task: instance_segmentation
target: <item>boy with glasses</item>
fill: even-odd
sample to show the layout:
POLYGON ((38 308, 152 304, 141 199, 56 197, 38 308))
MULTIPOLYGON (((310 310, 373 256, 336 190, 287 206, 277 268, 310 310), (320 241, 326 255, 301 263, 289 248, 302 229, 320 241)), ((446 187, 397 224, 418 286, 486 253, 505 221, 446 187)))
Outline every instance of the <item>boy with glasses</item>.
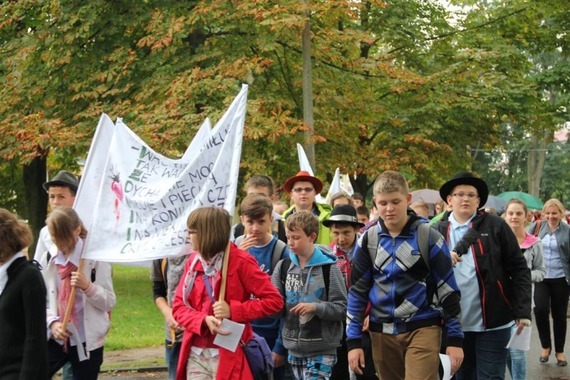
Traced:
MULTIPOLYGON (((316 195, 320 193, 323 187, 322 182, 317 178, 311 175, 306 171, 300 171, 294 176, 288 179, 282 187, 291 197, 292 206, 283 213, 283 219, 285 220, 291 215, 298 212, 309 212, 316 216, 320 222, 329 218, 332 210, 331 206, 327 204, 322 204, 315 201, 316 195)), ((316 244, 322 244, 327 245, 332 242, 332 236, 330 230, 321 223, 319 223, 319 230, 316 244)))
POLYGON ((459 173, 440 188, 440 197, 453 207, 447 219, 441 221, 435 226, 446 238, 448 246, 453 248, 451 254, 454 265, 454 272, 461 294, 461 325, 465 336, 463 344, 465 359, 456 376, 457 380, 472 379, 504 379, 507 353, 506 346, 511 336, 511 327, 516 323, 518 335, 525 326, 530 326, 531 310, 531 276, 524 257, 521 253, 517 239, 508 224, 501 218, 478 209, 486 203, 488 196, 487 183, 470 173, 459 173))

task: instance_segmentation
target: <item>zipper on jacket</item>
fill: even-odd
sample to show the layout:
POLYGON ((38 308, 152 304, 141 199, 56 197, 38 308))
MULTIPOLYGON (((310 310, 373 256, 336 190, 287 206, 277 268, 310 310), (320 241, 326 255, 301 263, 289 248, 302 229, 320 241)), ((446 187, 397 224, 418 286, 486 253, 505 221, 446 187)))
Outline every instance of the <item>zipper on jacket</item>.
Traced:
POLYGON ((504 289, 501 282, 498 280, 496 281, 500 291, 502 297, 506 304, 512 309, 512 307, 510 303, 504 293, 504 289))
POLYGON ((390 253, 391 259, 391 269, 390 273, 392 274, 390 279, 391 287, 390 285, 391 292, 390 290, 391 310, 391 315, 394 322, 394 332, 397 333, 397 326, 395 318, 395 314, 394 314, 396 306, 395 297, 395 289, 394 272, 394 268, 396 265, 395 249, 397 245, 396 238, 392 236, 392 248, 390 253))
MULTIPOLYGON (((483 326, 486 328, 487 324, 486 311, 486 289, 481 275, 476 256, 475 249, 474 245, 471 245, 471 249, 475 267, 476 273, 478 279, 480 292, 480 299, 482 311, 483 326)), ((483 248, 480 238, 477 238, 477 243, 481 251, 481 255, 485 254, 483 248)), ((447 229, 447 242, 450 239, 451 223, 448 222, 447 229)), ((473 228, 473 222, 472 220, 468 228, 473 228)))
MULTIPOLYGON (((473 244, 471 248, 476 271, 477 277, 479 281, 481 296, 481 303, 482 313, 483 325, 486 329, 487 324, 486 309, 486 289, 485 284, 481 275, 475 251, 473 244)), ((480 255, 484 255, 485 253, 483 249, 482 243, 480 238, 478 238, 477 243, 480 249, 480 255)), ((473 228, 473 220, 470 224, 469 228, 473 228)))

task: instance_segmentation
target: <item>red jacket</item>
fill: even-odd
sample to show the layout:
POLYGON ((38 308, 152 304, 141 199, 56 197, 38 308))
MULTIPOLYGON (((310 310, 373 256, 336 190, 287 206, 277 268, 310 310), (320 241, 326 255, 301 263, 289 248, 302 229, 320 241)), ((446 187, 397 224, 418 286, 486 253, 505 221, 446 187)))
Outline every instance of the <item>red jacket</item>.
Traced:
MULTIPOLYGON (((226 301, 230 305, 231 321, 246 324, 242 337, 243 341, 247 342, 253 335, 249 321, 269 316, 283 309, 283 300, 280 294, 272 284, 269 275, 261 271, 257 262, 253 256, 231 244, 228 268, 226 295, 226 301), (256 296, 253 300, 250 295, 256 296)), ((184 273, 178 285, 173 305, 173 316, 185 329, 178 363, 176 380, 186 380, 186 367, 194 336, 198 335, 203 336, 210 333, 205 321, 206 315, 214 315, 211 307, 203 311, 202 300, 209 297, 200 273, 196 276, 192 290, 189 295, 188 302, 195 310, 186 307, 183 300, 183 287, 188 269, 194 258, 190 258, 186 263, 184 273)), ((239 345, 235 352, 220 348, 219 364, 216 379, 221 380, 231 379, 240 380, 254 379, 242 349, 239 345)), ((221 273, 215 278, 214 299, 218 300, 221 282, 221 273)))

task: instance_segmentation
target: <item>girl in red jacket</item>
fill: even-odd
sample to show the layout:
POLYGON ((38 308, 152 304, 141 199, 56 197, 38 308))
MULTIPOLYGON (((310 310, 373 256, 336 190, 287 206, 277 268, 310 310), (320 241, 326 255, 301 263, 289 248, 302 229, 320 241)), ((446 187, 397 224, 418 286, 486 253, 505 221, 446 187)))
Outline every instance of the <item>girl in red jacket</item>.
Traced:
POLYGON ((217 346, 213 342, 216 334, 225 332, 220 329, 221 319, 226 318, 246 325, 241 340, 246 343, 253 336, 249 321, 272 315, 283 308, 282 297, 272 284, 269 276, 261 271, 254 257, 232 244, 229 253, 227 280, 225 300, 219 300, 221 273, 224 251, 229 241, 231 227, 229 214, 221 208, 208 207, 197 209, 189 215, 187 225, 193 248, 197 252, 192 252, 186 264, 184 273, 177 288, 173 306, 173 315, 177 322, 185 329, 176 376, 177 380, 190 379, 194 380, 205 379, 253 379, 245 354, 240 346, 233 352, 217 346))

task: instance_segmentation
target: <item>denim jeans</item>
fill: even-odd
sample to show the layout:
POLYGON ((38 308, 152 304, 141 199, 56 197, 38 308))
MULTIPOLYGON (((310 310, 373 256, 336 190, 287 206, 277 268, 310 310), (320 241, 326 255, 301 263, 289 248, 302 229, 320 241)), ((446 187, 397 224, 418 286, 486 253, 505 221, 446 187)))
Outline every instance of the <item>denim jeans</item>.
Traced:
POLYGON ((507 366, 509 370, 512 380, 526 380, 526 358, 525 351, 512 348, 508 350, 507 357, 507 366))
POLYGON ((179 355, 181 346, 181 342, 175 342, 173 343, 166 339, 165 344, 165 359, 168 370, 169 380, 175 380, 176 376, 176 371, 178 363, 179 355))
POLYGON ((462 365, 456 375, 456 380, 475 380, 479 379, 492 380, 505 380, 505 375, 507 351, 506 347, 511 335, 511 327, 502 329, 482 332, 465 332, 464 343, 463 341, 464 360, 462 365))

